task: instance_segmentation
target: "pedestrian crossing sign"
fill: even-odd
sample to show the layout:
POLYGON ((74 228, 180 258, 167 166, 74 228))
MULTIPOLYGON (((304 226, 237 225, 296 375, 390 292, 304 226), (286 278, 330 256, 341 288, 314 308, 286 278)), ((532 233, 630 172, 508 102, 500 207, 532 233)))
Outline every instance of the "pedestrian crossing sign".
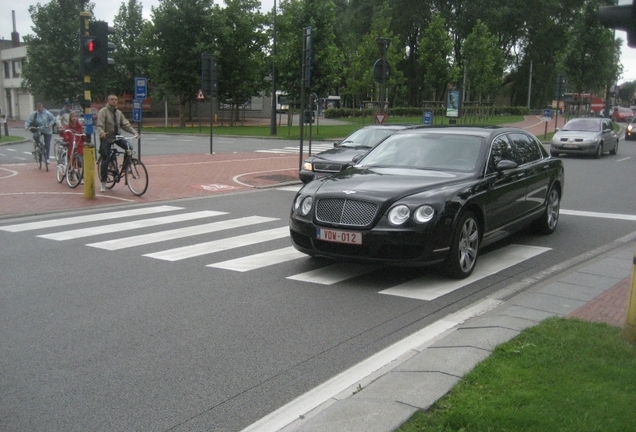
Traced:
POLYGON ((204 94, 203 93, 202 89, 200 89, 197 96, 197 100, 204 100, 205 98, 204 94))

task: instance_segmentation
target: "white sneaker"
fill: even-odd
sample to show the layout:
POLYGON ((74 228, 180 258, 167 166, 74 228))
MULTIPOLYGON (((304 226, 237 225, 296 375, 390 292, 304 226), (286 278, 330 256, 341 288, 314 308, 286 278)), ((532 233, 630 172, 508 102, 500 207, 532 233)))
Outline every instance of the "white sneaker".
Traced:
POLYGON ((106 190, 105 184, 106 183, 102 182, 101 181, 100 192, 105 192, 106 190))

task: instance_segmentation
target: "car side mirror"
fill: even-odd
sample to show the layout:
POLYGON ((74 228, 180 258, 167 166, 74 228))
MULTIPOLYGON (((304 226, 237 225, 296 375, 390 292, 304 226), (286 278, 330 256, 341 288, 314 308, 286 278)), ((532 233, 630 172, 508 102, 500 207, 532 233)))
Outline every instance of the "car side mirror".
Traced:
POLYGON ((358 154, 352 158, 352 164, 350 166, 357 164, 365 155, 366 154, 358 154))
POLYGON ((513 169, 517 167, 519 165, 515 162, 510 160, 504 159, 496 163, 496 167, 497 171, 503 171, 513 169))
POLYGON ((333 147, 337 147, 341 142, 334 142, 333 147))

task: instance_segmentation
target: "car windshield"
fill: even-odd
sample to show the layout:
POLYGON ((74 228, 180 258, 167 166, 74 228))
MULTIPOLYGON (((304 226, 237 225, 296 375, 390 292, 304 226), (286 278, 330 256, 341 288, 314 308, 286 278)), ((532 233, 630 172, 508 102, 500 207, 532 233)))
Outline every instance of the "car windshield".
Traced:
POLYGON ((363 147, 370 148, 382 140, 396 131, 395 129, 383 128, 369 128, 365 129, 360 129, 349 136, 339 144, 339 147, 356 148, 363 147))
POLYGON ((568 122, 563 128, 563 130, 570 131, 575 131, 598 132, 601 130, 601 122, 597 120, 593 119, 576 119, 568 122))
POLYGON ((363 166, 405 167, 419 169, 473 172, 477 167, 481 148, 484 144, 485 140, 481 137, 456 134, 429 133, 425 134, 402 134, 391 136, 376 147, 358 163, 363 166))

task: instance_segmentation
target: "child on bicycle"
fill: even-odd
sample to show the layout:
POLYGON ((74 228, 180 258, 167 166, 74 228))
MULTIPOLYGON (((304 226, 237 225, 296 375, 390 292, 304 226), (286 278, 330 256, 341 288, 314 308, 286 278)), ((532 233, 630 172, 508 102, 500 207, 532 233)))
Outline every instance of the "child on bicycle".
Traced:
POLYGON ((85 139, 85 135, 83 135, 83 126, 79 123, 78 114, 75 112, 71 112, 69 115, 69 123, 63 126, 62 132, 62 136, 64 140, 68 145, 69 152, 72 151, 73 140, 75 140, 75 144, 76 148, 78 154, 83 155, 84 143, 85 139), (75 134, 82 135, 77 137, 75 134))

